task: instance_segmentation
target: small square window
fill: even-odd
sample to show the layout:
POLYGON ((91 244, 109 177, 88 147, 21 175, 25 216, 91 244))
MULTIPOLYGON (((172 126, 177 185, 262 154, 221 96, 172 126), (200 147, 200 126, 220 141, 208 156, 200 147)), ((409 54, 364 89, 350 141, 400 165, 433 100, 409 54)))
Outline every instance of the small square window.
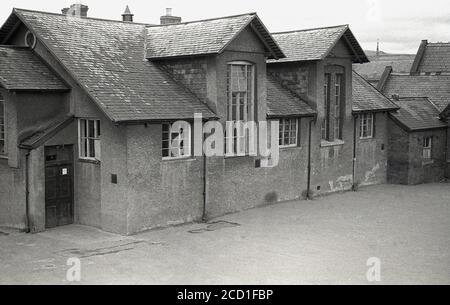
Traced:
POLYGON ((187 123, 182 125, 175 126, 168 123, 162 124, 162 155, 163 159, 176 159, 183 158, 191 156, 191 126, 187 123))

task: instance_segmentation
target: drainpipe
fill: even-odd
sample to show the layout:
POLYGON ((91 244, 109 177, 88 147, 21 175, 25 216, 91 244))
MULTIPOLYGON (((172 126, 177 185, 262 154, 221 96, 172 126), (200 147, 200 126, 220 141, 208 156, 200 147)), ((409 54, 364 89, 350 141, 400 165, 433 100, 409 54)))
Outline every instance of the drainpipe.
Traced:
POLYGON ((30 233, 31 231, 30 220, 29 201, 29 161, 31 150, 32 149, 27 149, 27 152, 25 156, 25 178, 26 198, 26 233, 30 233))
POLYGON ((357 142, 357 115, 355 114, 353 115, 354 123, 354 127, 353 125, 354 130, 353 143, 353 161, 352 167, 353 165, 352 174, 352 191, 357 191, 356 181, 355 176, 356 178, 356 171, 357 151, 357 146, 356 148, 357 142))
POLYGON ((208 177, 207 172, 207 157, 205 153, 203 151, 203 207, 202 220, 203 222, 207 222, 207 211, 206 213, 207 205, 207 182, 208 184, 207 177, 208 177))
POLYGON ((311 192, 311 176, 312 168, 311 170, 312 164, 311 166, 312 160, 311 162, 312 146, 312 124, 315 119, 314 117, 314 119, 310 119, 309 124, 309 129, 308 134, 309 132, 308 139, 308 157, 307 176, 307 191, 306 198, 307 200, 311 200, 312 199, 311 192))

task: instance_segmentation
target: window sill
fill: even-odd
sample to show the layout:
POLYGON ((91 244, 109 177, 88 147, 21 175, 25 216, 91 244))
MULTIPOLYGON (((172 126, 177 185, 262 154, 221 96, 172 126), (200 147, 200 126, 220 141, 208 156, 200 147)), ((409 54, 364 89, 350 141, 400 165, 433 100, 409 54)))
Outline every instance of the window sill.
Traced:
POLYGON ((423 160, 422 163, 423 166, 427 165, 431 165, 434 164, 434 160, 423 160))
POLYGON ((78 161, 82 163, 98 164, 102 163, 101 162, 100 160, 94 159, 89 159, 79 158, 78 161))
POLYGON ((370 140, 374 139, 373 135, 372 137, 360 137, 359 139, 363 141, 366 140, 370 140))
POLYGON ((8 160, 8 156, 6 155, 0 155, 0 159, 8 160))
POLYGON ((340 146, 345 144, 345 142, 341 140, 336 140, 332 142, 327 141, 323 140, 322 139, 320 146, 323 147, 327 147, 340 146))
POLYGON ((181 158, 162 158, 162 162, 165 163, 183 162, 190 162, 195 161, 198 159, 191 157, 183 157, 181 158))
POLYGON ((282 150, 291 150, 300 149, 303 147, 296 145, 292 145, 288 146, 279 146, 279 149, 282 150))

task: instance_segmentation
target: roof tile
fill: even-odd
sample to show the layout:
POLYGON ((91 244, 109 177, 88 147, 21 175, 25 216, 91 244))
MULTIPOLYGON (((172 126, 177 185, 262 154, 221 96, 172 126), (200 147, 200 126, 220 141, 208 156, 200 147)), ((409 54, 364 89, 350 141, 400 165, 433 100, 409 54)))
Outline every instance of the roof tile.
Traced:
POLYGON ((56 75, 52 73, 46 65, 28 48, 20 47, 0 46, 0 85, 9 90, 38 90, 47 91, 57 90, 57 91, 69 89, 56 75))
POLYGON ((391 74, 388 79, 382 93, 391 98, 392 95, 398 95, 401 97, 428 97, 442 112, 450 102, 450 75, 407 75, 391 74))
POLYGON ((304 101, 286 89, 284 89, 280 83, 272 76, 268 75, 267 78, 267 113, 268 117, 303 116, 313 116, 316 112, 304 101))
POLYGON ((284 62, 303 61, 320 60, 324 59, 343 35, 347 35, 353 46, 363 62, 369 62, 364 52, 354 37, 347 24, 341 26, 295 31, 279 33, 272 33, 273 36, 287 57, 275 62, 284 62))
POLYGON ((146 33, 145 25, 89 18, 68 17, 64 15, 22 10, 15 10, 16 14, 27 24, 58 58, 69 71, 100 106, 110 119, 117 122, 126 121, 178 119, 192 118, 195 113, 202 113, 204 117, 214 117, 215 115, 206 105, 186 89, 180 86, 165 73, 152 63, 145 60, 144 42, 146 33))
POLYGON ((352 107, 354 112, 379 111, 388 111, 397 109, 399 107, 382 94, 374 87, 360 76, 360 75, 353 70, 353 81, 352 79, 353 87, 353 105, 352 107))
POLYGON ((428 73, 439 72, 450 72, 450 43, 427 43, 426 47, 418 68, 418 72, 428 73))
POLYGON ((443 128, 448 127, 447 124, 439 119, 439 111, 433 103, 429 99, 425 98, 402 98, 395 102, 401 108, 398 112, 390 114, 397 120, 408 129, 413 131, 416 130, 422 130, 438 128, 443 128))
POLYGON ((218 54, 247 26, 252 22, 271 47, 274 54, 278 57, 284 57, 283 53, 260 21, 255 13, 250 13, 241 15, 212 19, 167 25, 151 26, 147 27, 147 58, 152 59, 187 56, 211 54, 218 54))

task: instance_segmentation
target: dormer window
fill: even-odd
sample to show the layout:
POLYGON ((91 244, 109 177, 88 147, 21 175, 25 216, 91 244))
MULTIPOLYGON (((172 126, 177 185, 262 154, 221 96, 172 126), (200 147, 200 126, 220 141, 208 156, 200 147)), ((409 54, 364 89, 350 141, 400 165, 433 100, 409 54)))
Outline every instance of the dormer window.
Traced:
MULTIPOLYGON (((248 62, 232 62, 228 64, 227 77, 227 121, 238 122, 243 122, 243 123, 255 120, 254 95, 255 97, 255 80, 254 65, 248 62)), ((233 153, 238 152, 237 143, 241 146, 239 151, 245 151, 245 147, 247 147, 247 137, 245 133, 238 134, 237 130, 233 130, 233 134, 230 135, 226 134, 226 142, 232 141, 233 153), (238 142, 238 137, 240 138, 238 142)))

